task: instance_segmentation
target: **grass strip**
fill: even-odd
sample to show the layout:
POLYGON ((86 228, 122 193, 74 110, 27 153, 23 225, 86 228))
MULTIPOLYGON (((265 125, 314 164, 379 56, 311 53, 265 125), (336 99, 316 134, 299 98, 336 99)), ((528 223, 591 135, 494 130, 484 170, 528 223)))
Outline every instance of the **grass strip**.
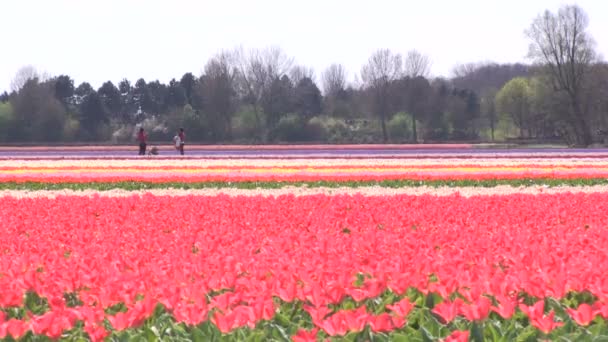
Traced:
POLYGON ((289 186, 313 188, 321 187, 332 188, 349 187, 353 188, 375 186, 390 188, 419 187, 423 186, 434 187, 482 187, 489 188, 501 185, 507 185, 515 187, 540 186, 556 187, 561 186, 585 186, 604 185, 608 184, 608 178, 597 178, 595 179, 525 179, 459 180, 434 180, 430 181, 406 180, 360 181, 326 181, 304 182, 271 181, 253 182, 164 182, 160 183, 135 181, 111 182, 88 182, 84 183, 64 182, 55 183, 35 182, 6 182, 0 183, 0 190, 61 190, 65 189, 74 190, 82 190, 89 189, 102 191, 115 189, 132 190, 165 189, 171 188, 176 189, 218 189, 223 188, 246 189, 277 189, 289 186))

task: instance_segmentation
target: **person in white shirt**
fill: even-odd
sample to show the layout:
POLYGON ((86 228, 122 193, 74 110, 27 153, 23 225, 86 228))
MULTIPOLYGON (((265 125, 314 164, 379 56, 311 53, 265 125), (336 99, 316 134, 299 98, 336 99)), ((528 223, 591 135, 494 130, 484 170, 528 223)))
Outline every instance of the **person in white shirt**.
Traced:
POLYGON ((173 138, 175 149, 178 151, 180 151, 182 143, 181 139, 180 139, 179 135, 175 135, 173 138))

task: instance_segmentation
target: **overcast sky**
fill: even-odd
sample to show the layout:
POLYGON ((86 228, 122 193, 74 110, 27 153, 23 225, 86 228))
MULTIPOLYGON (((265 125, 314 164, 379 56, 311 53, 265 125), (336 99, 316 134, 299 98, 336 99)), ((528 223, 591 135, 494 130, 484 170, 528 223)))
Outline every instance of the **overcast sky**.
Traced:
MULTIPOLYGON (((557 10, 561 5, 575 3, 556 0, 314 0, 299 1, 279 0, 165 0, 1 0, 0 5, 0 91, 9 89, 11 79, 19 68, 29 64, 52 75, 69 74, 77 84, 86 80, 97 88, 106 80, 117 82, 126 77, 133 82, 141 76, 148 81, 158 79, 164 83, 189 71, 199 75, 207 59, 219 50, 237 46, 252 47, 280 46, 300 64, 313 67, 317 75, 330 64, 336 62, 344 64, 351 78, 357 73, 373 51, 379 48, 388 48, 404 54, 412 48, 429 55, 433 62, 432 74, 436 76, 450 76, 452 67, 459 63, 482 61, 510 62, 525 61, 528 44, 524 32, 535 16, 546 9, 557 10)), ((579 4, 590 16, 590 31, 597 43, 597 51, 608 57, 608 0, 578 0, 579 4)))

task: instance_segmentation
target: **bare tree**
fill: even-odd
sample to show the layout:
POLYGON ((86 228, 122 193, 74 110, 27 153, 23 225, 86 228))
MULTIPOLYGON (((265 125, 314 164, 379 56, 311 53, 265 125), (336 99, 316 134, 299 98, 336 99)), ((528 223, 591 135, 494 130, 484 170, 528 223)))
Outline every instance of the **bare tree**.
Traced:
POLYGON ((490 62, 482 62, 478 63, 470 62, 472 63, 459 64, 455 65, 452 69, 452 73, 454 78, 462 78, 474 73, 479 69, 486 65, 490 64, 490 62))
POLYGON ((260 108, 262 99, 265 91, 269 89, 274 79, 279 78, 290 70, 293 64, 293 58, 289 57, 279 47, 270 47, 262 50, 258 49, 251 49, 245 52, 242 47, 237 49, 233 52, 235 67, 237 71, 238 89, 245 102, 251 104, 253 107, 258 129, 261 127, 260 108))
POLYGON ((234 83, 236 78, 237 70, 235 67, 235 55, 227 51, 222 51, 207 62, 204 69, 204 73, 201 78, 201 83, 199 88, 209 119, 211 127, 211 133, 214 139, 221 141, 231 139, 231 119, 236 107, 235 102, 235 94, 234 83))
POLYGON ((226 75, 230 75, 231 78, 235 77, 237 72, 236 61, 236 56, 233 52, 229 51, 221 51, 213 56, 206 64, 204 70, 204 75, 215 76, 219 74, 226 75))
POLYGON ((322 81, 324 94, 330 96, 334 96, 346 88, 346 71, 343 65, 339 64, 332 64, 323 72, 322 77, 322 81))
POLYGON ((389 98, 390 94, 389 90, 392 83, 402 76, 402 57, 400 54, 391 52, 389 49, 380 49, 373 53, 366 64, 361 68, 361 77, 365 85, 373 92, 374 104, 374 111, 380 116, 383 138, 385 144, 388 140, 388 136, 386 126, 386 121, 389 109, 389 98))
POLYGON ((315 73, 313 68, 300 65, 294 65, 296 66, 292 67, 289 73, 289 76, 293 84, 296 85, 303 79, 308 78, 314 81, 315 77, 315 73))
POLYGON ((48 75, 45 73, 39 73, 35 67, 31 65, 27 65, 20 68, 15 75, 10 85, 11 90, 17 92, 30 80, 36 79, 41 83, 48 79, 48 75))
POLYGON ((452 85, 457 88, 473 90, 479 94, 484 92, 485 88, 490 88, 499 89, 510 80, 516 77, 528 77, 531 73, 531 69, 529 65, 519 63, 509 64, 500 64, 493 62, 488 61, 484 62, 472 63, 457 65, 452 69, 453 78, 451 80, 452 85))
POLYGON ((427 78, 430 73, 430 69, 432 64, 429 57, 426 55, 424 55, 416 50, 412 50, 407 53, 404 65, 404 74, 409 77, 414 78, 421 76, 427 78))
POLYGON ((530 40, 529 57, 545 68, 550 77, 553 88, 556 92, 566 93, 570 103, 569 115, 565 120, 574 130, 578 144, 588 145, 592 143, 591 131, 582 109, 584 105, 581 101, 583 86, 591 66, 596 60, 597 56, 594 47, 594 42, 587 30, 589 21, 585 12, 579 7, 575 5, 561 7, 556 14, 546 11, 535 19, 526 33, 530 40))

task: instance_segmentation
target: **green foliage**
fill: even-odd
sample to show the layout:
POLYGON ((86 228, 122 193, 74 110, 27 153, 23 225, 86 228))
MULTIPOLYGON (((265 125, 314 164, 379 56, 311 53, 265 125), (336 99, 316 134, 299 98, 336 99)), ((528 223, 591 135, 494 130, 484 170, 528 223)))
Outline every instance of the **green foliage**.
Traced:
POLYGON ((447 106, 446 107, 446 118, 451 126, 450 139, 457 141, 470 140, 474 140, 478 138, 478 133, 475 129, 474 121, 480 117, 480 106, 479 99, 475 93, 475 92, 468 90, 454 89, 451 96, 449 97, 447 106))
POLYGON ((317 117, 314 122, 318 123, 322 128, 325 136, 325 140, 330 143, 363 143, 361 144, 378 142, 383 138, 379 127, 380 125, 378 120, 360 119, 341 119, 324 116, 322 117, 317 117))
POLYGON ((113 121, 111 124, 112 132, 111 141, 114 143, 133 143, 134 139, 135 126, 130 124, 124 124, 119 122, 113 121))
POLYGON ((438 111, 433 111, 426 117, 425 127, 423 133, 423 139, 426 141, 443 141, 448 140, 449 136, 449 125, 448 125, 445 113, 438 111))
MULTIPOLYGON (((387 290, 377 297, 358 302, 347 296, 343 301, 329 306, 332 313, 342 310, 352 310, 365 307, 368 314, 379 315, 391 312, 385 307, 406 298, 415 305, 408 315, 404 326, 389 332, 374 332, 368 324, 360 331, 349 332, 344 336, 329 336, 321 328, 316 334, 317 340, 341 341, 414 341, 418 342, 443 340, 456 331, 468 331, 470 341, 486 341, 495 342, 552 340, 575 341, 608 341, 608 327, 604 319, 598 317, 587 327, 578 326, 567 313, 566 309, 574 307, 562 300, 547 297, 546 301, 549 309, 555 311, 555 321, 564 323, 546 335, 531 325, 519 308, 509 320, 492 313, 482 322, 470 322, 460 315, 448 323, 443 323, 433 311, 433 306, 440 303, 444 300, 434 292, 424 295, 414 288, 410 288, 403 295, 387 290)), ((122 331, 116 331, 108 324, 108 341, 267 341, 289 341, 301 330, 311 331, 314 326, 311 316, 303 309, 308 303, 300 301, 285 302, 275 297, 276 310, 273 317, 269 320, 257 322, 254 328, 244 327, 223 333, 209 320, 193 326, 178 322, 161 304, 157 304, 151 316, 138 326, 132 327, 122 331)), ((28 292, 21 307, 1 308, 7 318, 25 319, 30 315, 41 315, 49 310, 47 300, 32 292, 28 292)), ((65 331, 59 341, 83 341, 88 339, 83 322, 79 320, 72 329, 65 331)), ((35 335, 30 331, 20 338, 21 341, 50 341, 48 337, 35 335)), ((113 315, 119 312, 125 312, 126 305, 119 303, 106 310, 106 314, 113 315)), ((359 273, 356 281, 363 282, 368 276, 359 273)), ((78 306, 83 303, 73 300, 74 305, 78 306)), ((12 337, 6 337, 6 341, 13 341, 12 337)))
POLYGON ((235 142, 251 142, 255 140, 258 131, 257 122, 254 110, 251 106, 242 106, 240 110, 236 112, 232 118, 232 132, 233 138, 235 142))
POLYGON ((523 137, 525 130, 529 128, 531 117, 530 119, 533 95, 528 79, 522 77, 518 77, 511 80, 503 86, 503 87, 497 94, 495 99, 497 112, 499 113, 499 118, 511 120, 520 130, 520 137, 523 137))
POLYGON ((13 110, 11 104, 8 102, 4 103, 0 101, 0 141, 6 141, 8 135, 11 128, 11 124, 13 119, 13 110))
POLYGON ((188 141, 205 141, 208 137, 208 128, 206 125, 206 118, 204 113, 194 110, 191 105, 186 105, 182 108, 174 111, 169 115, 167 123, 168 133, 167 137, 171 139, 175 134, 179 128, 184 128, 186 131, 188 141))
POLYGON ((272 131, 278 124, 282 117, 292 112, 293 106, 293 86, 288 76, 282 76, 284 77, 274 79, 271 84, 269 89, 264 94, 262 98, 262 106, 265 114, 267 128, 272 131))
POLYGON ((80 117, 80 138, 86 141, 95 140, 108 140, 109 136, 107 127, 103 127, 109 123, 109 119, 106 107, 102 100, 101 96, 92 89, 91 92, 84 96, 82 102, 79 107, 80 117))
POLYGON ((64 141, 73 141, 77 139, 80 126, 80 121, 75 118, 71 117, 68 115, 64 124, 62 136, 64 141))
POLYGON ((45 142, 61 141, 65 122, 67 117, 65 107, 54 97, 54 89, 50 83, 38 83, 38 79, 28 80, 18 94, 11 98, 12 114, 11 127, 7 135, 9 140, 24 142, 28 141, 45 142))
POLYGON ((411 141, 412 137, 412 130, 411 128, 412 118, 410 114, 402 112, 396 114, 388 121, 387 126, 389 133, 390 138, 392 142, 398 143, 402 143, 406 142, 411 141))
POLYGON ((323 118, 319 118, 319 120, 324 129, 327 133, 327 141, 330 143, 339 143, 344 141, 348 141, 350 134, 349 129, 345 123, 344 120, 336 119, 329 117, 325 117, 323 118))
POLYGON ((121 108, 121 95, 119 90, 111 81, 107 81, 99 88, 98 92, 105 107, 108 113, 110 118, 118 118, 120 117, 119 113, 121 108))
POLYGON ((312 141, 316 142, 325 141, 326 137, 326 132, 321 119, 316 116, 308 120, 306 127, 308 141, 312 141))
POLYGON ((433 142, 502 140, 517 136, 553 143, 560 140, 573 144, 584 144, 590 140, 601 141, 602 137, 594 133, 596 129, 607 129, 603 114, 608 103, 606 99, 608 65, 599 63, 590 66, 587 79, 581 86, 578 114, 573 115, 573 100, 565 91, 555 91, 551 76, 541 71, 528 78, 533 68, 527 66, 490 64, 462 66, 454 79, 428 79, 424 77, 398 77, 378 88, 378 84, 366 82, 363 87, 347 87, 341 82, 333 92, 322 95, 314 78, 302 74, 291 79, 288 72, 274 73, 261 64, 258 75, 249 74, 246 81, 238 65, 233 65, 229 55, 219 54, 208 62, 201 77, 188 73, 165 84, 158 81, 147 82, 142 78, 133 83, 125 79, 115 85, 109 81, 102 84, 97 91, 86 81, 74 87, 74 80, 68 75, 61 75, 46 81, 34 77, 23 83, 15 93, 0 93, 0 141, 30 143, 81 141, 132 143, 133 126, 155 117, 159 124, 147 128, 151 141, 168 141, 178 127, 186 127, 189 143, 242 143, 305 142, 358 144, 383 142, 385 138, 380 123, 382 117, 387 126, 387 135, 393 142, 402 143, 414 141, 433 142), (299 114, 300 121, 288 113, 299 114), (404 112, 415 116, 415 121, 404 112))
POLYGON ((201 182, 193 183, 181 182, 153 183, 134 181, 112 182, 63 183, 27 182, 0 182, 0 190, 55 190, 70 189, 75 190, 92 189, 101 191, 115 189, 135 190, 164 189, 170 188, 179 189, 233 188, 242 189, 276 189, 289 186, 304 187, 330 187, 328 188, 378 186, 390 188, 415 187, 427 186, 432 187, 480 187, 489 188, 501 185, 509 185, 514 187, 543 185, 548 187, 567 186, 583 186, 604 185, 608 184, 608 179, 603 178, 595 179, 524 179, 508 180, 504 179, 482 180, 452 180, 430 181, 404 180, 358 181, 336 182, 332 181, 298 182, 279 181, 273 182, 201 182))
POLYGON ((312 79, 305 77, 297 84, 294 90, 294 110, 299 114, 307 118, 320 114, 322 110, 322 96, 320 91, 312 79))
POLYGON ((305 129, 306 125, 303 118, 299 114, 290 113, 280 118, 277 124, 275 129, 271 131, 271 140, 285 142, 299 142, 307 140, 305 129))
MULTIPOLYGON (((149 141, 153 142, 157 141, 162 142, 172 142, 172 137, 176 134, 178 127, 177 127, 172 130, 169 129, 164 121, 158 117, 154 116, 146 119, 141 123, 139 127, 143 127, 147 132, 149 141)), ((134 130, 131 133, 131 137, 135 135, 134 130)))
POLYGON ((65 75, 61 75, 53 79, 54 85, 54 94, 56 98, 64 104, 67 104, 69 100, 74 94, 75 89, 74 86, 74 81, 69 76, 65 75))

